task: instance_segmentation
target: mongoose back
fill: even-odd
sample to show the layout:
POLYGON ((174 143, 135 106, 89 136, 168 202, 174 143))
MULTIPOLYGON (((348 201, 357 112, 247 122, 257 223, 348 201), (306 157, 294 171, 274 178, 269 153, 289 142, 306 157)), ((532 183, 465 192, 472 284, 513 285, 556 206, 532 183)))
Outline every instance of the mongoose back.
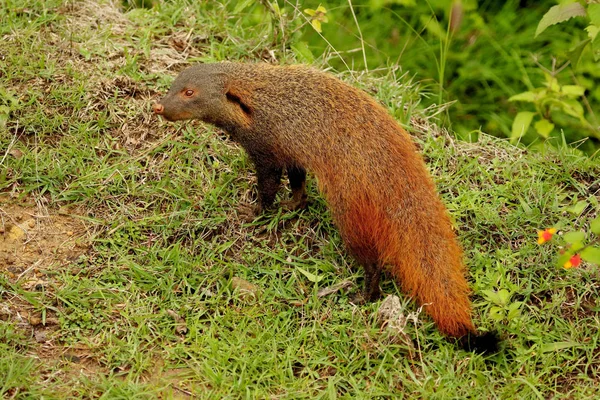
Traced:
POLYGON ((275 66, 264 64, 216 63, 197 65, 184 70, 175 80, 166 96, 153 107, 154 112, 169 120, 198 119, 221 128, 245 149, 256 167, 259 202, 261 209, 271 206, 280 187, 282 171, 286 170, 291 186, 294 206, 302 207, 306 199, 305 186, 306 169, 313 172, 347 248, 365 269, 365 298, 372 301, 380 296, 379 281, 382 270, 387 268, 405 292, 414 298, 434 320, 439 330, 445 335, 461 339, 465 347, 479 351, 495 351, 496 339, 494 334, 477 335, 471 319, 471 308, 461 251, 444 206, 436 193, 434 185, 408 133, 398 125, 385 108, 364 92, 345 83, 329 74, 302 66, 275 66))

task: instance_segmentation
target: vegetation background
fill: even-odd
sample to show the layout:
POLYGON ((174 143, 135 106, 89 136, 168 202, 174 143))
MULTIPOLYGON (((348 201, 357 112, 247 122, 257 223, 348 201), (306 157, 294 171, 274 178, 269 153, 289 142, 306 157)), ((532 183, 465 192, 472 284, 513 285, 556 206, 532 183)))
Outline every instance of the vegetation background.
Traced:
MULTIPOLYGON (((569 49, 586 39, 591 18, 578 17, 549 28, 534 40, 537 24, 554 2, 430 1, 305 2, 221 1, 0 0, 0 397, 9 398, 545 398, 592 398, 597 396, 600 367, 598 320, 600 286, 597 266, 584 260, 579 269, 566 270, 557 264, 560 241, 537 245, 537 231, 548 226, 575 231, 591 244, 597 239, 589 222, 599 215, 600 167, 597 158, 598 71, 593 45, 585 48, 576 69, 564 65, 569 49), (400 296, 400 315, 382 317, 381 302, 357 306, 350 301, 362 284, 362 271, 346 253, 312 177, 309 181, 311 207, 296 213, 277 209, 260 219, 248 220, 246 211, 253 201, 254 177, 249 159, 221 132, 199 123, 167 124, 151 115, 151 103, 163 94, 178 71, 195 62, 227 60, 282 63, 304 62, 326 69, 375 96, 413 134, 456 225, 469 269, 476 323, 483 329, 497 329, 504 339, 501 353, 487 357, 465 352, 444 338, 408 298, 400 296), (515 117, 522 111, 531 111, 530 129, 515 132, 515 117), (524 92, 533 92, 540 103, 508 100, 524 92), (545 137, 534 123, 544 119, 555 126, 545 137), (450 29, 453 14, 462 18, 450 29)), ((382 289, 387 294, 400 294, 392 281, 385 278, 382 289)))
MULTIPOLYGON (((324 16, 328 23, 320 23, 322 31, 299 29, 290 38, 302 59, 309 62, 322 55, 330 56, 331 47, 341 54, 330 62, 335 68, 372 69, 396 65, 420 83, 423 106, 447 104, 442 120, 459 138, 475 141, 481 131, 500 137, 510 137, 514 143, 521 142, 538 149, 569 143, 589 154, 595 154, 600 143, 600 122, 596 114, 600 108, 600 39, 584 49, 580 59, 573 56, 574 50, 590 36, 594 38, 600 26, 600 5, 590 1, 591 18, 580 16, 550 27, 536 37, 537 26, 550 8, 560 3, 564 6, 575 1, 516 1, 438 0, 421 1, 407 0, 374 0, 358 2, 341 0, 324 3, 306 2, 303 6, 322 4, 327 6, 324 16), (545 119, 555 127, 549 131, 534 127, 514 126, 513 121, 519 111, 537 112, 537 121, 545 119), (510 98, 528 90, 536 93, 535 99, 524 103, 510 98), (571 94, 563 86, 580 88, 571 94), (553 89, 557 90, 556 96, 551 96, 553 89), (540 94, 544 90, 550 91, 547 95, 540 94)), ((295 17, 290 23, 294 28, 306 22, 295 17)))

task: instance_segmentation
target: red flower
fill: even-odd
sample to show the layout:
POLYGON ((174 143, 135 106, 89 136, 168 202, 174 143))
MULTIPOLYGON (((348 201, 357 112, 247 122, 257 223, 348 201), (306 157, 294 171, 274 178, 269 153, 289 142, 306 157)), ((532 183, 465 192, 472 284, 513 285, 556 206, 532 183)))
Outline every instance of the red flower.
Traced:
POLYGON ((542 244, 550 240, 555 232, 556 234, 556 229, 554 228, 549 228, 542 231, 538 231, 538 244, 542 244))
POLYGON ((576 268, 581 264, 581 257, 579 254, 575 254, 566 262, 565 263, 563 266, 565 269, 576 268))

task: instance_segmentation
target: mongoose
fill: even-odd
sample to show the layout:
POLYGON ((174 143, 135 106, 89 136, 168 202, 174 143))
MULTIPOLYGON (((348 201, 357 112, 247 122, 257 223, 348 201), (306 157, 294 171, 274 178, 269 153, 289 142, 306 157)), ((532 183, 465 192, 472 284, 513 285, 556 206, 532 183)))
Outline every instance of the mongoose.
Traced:
POLYGON ((181 72, 164 98, 153 106, 153 111, 170 121, 196 119, 212 124, 228 132, 231 138, 245 149, 256 168, 260 209, 271 207, 279 188, 283 169, 288 173, 294 206, 301 207, 306 200, 305 185, 306 169, 316 174, 320 191, 324 194, 334 220, 349 251, 364 268, 365 298, 373 301, 380 296, 379 280, 383 269, 387 268, 397 280, 402 289, 416 300, 434 320, 439 330, 447 336, 459 338, 466 348, 483 352, 496 350, 496 336, 492 333, 478 335, 471 319, 471 308, 461 251, 444 206, 437 194, 429 174, 408 133, 369 95, 329 74, 308 67, 226 62, 195 65, 181 72))

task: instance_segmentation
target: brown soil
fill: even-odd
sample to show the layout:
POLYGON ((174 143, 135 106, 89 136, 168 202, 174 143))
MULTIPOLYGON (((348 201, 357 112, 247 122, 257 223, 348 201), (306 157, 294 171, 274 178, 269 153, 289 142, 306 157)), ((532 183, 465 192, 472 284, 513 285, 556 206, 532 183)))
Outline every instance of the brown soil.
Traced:
POLYGON ((88 244, 87 231, 83 223, 72 210, 63 209, 51 211, 40 201, 35 201, 29 198, 21 200, 13 199, 8 195, 0 193, 0 272, 8 278, 9 282, 17 284, 22 288, 27 290, 43 288, 49 277, 56 273, 62 266, 74 262, 88 250, 88 244))
POLYGON ((21 290, 25 292, 41 292, 52 293, 59 283, 56 278, 62 269, 82 257, 89 249, 88 231, 81 219, 77 217, 75 211, 66 209, 52 210, 44 205, 45 199, 35 200, 30 198, 18 199, 6 194, 0 194, 0 273, 15 290, 0 292, 0 320, 12 322, 33 339, 29 351, 37 358, 44 360, 63 360, 79 364, 77 369, 86 368, 87 350, 65 349, 55 343, 54 334, 57 330, 59 322, 56 313, 48 309, 44 316, 29 302, 15 292, 21 290))

